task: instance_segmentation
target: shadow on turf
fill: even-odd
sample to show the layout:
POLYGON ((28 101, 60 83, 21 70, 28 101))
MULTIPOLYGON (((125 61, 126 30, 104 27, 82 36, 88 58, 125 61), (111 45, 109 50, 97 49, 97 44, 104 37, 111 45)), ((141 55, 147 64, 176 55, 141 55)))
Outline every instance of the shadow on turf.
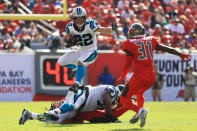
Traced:
POLYGON ((110 131, 145 131, 147 129, 134 128, 130 129, 113 129, 110 131))
MULTIPOLYGON (((45 127, 74 127, 84 124, 93 124, 91 123, 69 123, 67 124, 46 124, 45 127)), ((102 123, 103 124, 108 124, 106 123, 102 123)), ((98 123, 97 122, 97 124, 98 124, 98 123)), ((100 123, 100 124, 101 124, 101 123, 100 123)))
MULTIPOLYGON (((71 123, 73 124, 69 123, 71 124, 49 124, 44 126, 47 127, 74 127, 78 126, 82 124, 93 124, 91 123, 71 123)), ((109 131, 146 131, 146 129, 140 128, 133 128, 131 129, 113 129, 109 131)), ((107 123, 101 123, 104 124, 109 124, 107 123)))

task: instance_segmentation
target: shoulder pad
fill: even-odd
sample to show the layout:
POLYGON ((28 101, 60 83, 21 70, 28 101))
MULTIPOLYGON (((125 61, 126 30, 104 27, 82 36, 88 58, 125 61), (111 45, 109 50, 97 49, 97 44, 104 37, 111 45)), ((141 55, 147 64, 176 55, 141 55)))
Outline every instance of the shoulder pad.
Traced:
POLYGON ((73 22, 69 22, 66 26, 66 33, 70 33, 70 29, 69 29, 72 25, 73 27, 73 22))

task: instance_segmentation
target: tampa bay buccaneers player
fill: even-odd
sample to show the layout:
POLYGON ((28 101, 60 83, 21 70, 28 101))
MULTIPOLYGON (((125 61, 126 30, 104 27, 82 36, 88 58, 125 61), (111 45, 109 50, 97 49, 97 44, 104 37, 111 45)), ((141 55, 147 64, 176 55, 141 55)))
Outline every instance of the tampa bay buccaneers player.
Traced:
POLYGON ((134 23, 130 26, 128 34, 129 38, 129 39, 123 42, 123 45, 122 49, 126 54, 126 60, 122 74, 120 78, 120 80, 124 80, 126 76, 126 75, 130 70, 132 65, 133 69, 133 75, 129 81, 129 85, 126 93, 123 94, 120 98, 120 103, 125 106, 129 109, 135 111, 136 115, 131 118, 130 123, 134 124, 135 123, 140 119, 140 127, 144 127, 146 118, 148 111, 148 110, 143 108, 144 103, 144 99, 143 95, 145 91, 149 89, 154 84, 155 80, 155 74, 153 60, 153 54, 156 49, 157 51, 168 52, 168 53, 179 56, 185 63, 185 59, 191 60, 191 55, 182 53, 173 48, 159 43, 157 38, 153 36, 145 36, 145 30, 143 25, 139 23, 134 23), (131 96, 136 95, 137 101, 137 105, 132 102, 131 97, 131 96))

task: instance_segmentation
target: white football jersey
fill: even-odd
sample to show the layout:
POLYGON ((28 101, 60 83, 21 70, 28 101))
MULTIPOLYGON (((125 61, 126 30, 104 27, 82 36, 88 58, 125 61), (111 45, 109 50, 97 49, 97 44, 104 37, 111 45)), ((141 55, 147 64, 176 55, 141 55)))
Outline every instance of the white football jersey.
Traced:
POLYGON ((73 34, 80 40, 79 45, 80 45, 80 49, 87 50, 96 50, 97 48, 97 42, 95 29, 96 31, 99 27, 99 23, 96 21, 91 19, 87 19, 86 22, 86 23, 83 30, 82 31, 76 30, 78 29, 74 26, 73 22, 68 23, 66 27, 66 33, 69 34, 73 34))
POLYGON ((89 88, 89 96, 88 96, 85 106, 79 111, 84 112, 91 111, 102 110, 104 109, 103 104, 103 95, 106 88, 107 88, 110 93, 112 99, 111 101, 113 105, 116 104, 117 104, 118 97, 117 94, 115 87, 110 85, 99 85, 97 86, 96 86, 89 88))

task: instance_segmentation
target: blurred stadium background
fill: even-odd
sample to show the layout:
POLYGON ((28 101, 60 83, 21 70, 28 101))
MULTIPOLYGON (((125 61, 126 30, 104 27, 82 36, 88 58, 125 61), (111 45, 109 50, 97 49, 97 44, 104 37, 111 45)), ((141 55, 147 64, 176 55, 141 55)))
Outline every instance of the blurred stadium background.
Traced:
MULTIPOLYGON (((115 76, 115 84, 119 84, 116 81, 121 72, 124 61, 122 52, 120 51, 123 40, 127 39, 127 34, 129 26, 135 22, 139 22, 144 25, 148 34, 153 35, 159 38, 161 43, 174 47, 181 51, 192 54, 193 58, 191 62, 183 63, 178 57, 156 51, 155 60, 159 65, 159 69, 163 75, 165 80, 161 94, 164 101, 183 101, 183 94, 184 88, 183 77, 184 71, 188 65, 193 64, 195 72, 197 69, 197 19, 197 0, 107 0, 21 0, 1 0, 0 3, 0 75, 0 101, 53 101, 58 100, 65 95, 69 86, 73 84, 75 77, 71 77, 71 71, 66 68, 60 67, 56 62, 57 58, 69 50, 61 46, 60 41, 65 32, 65 27, 67 23, 71 21, 70 16, 73 8, 80 5, 84 7, 88 14, 88 18, 92 18, 96 20, 103 26, 111 26, 111 22, 117 22, 119 27, 119 32, 109 35, 97 34, 98 43, 99 57, 95 63, 86 68, 86 75, 84 79, 84 84, 98 85, 98 76, 103 72, 103 66, 108 66, 110 72, 115 76)), ((147 101, 152 101, 151 92, 150 89, 145 95, 147 101)))

